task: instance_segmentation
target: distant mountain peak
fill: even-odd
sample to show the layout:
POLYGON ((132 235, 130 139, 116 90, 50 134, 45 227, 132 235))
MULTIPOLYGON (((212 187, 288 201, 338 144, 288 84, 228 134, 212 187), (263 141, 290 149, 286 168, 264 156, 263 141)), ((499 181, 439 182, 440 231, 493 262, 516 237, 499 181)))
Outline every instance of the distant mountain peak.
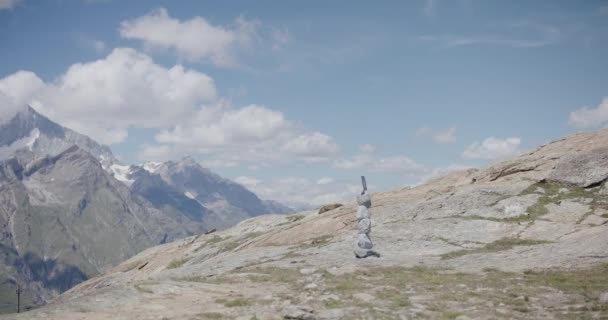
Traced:
POLYGON ((98 143, 92 139, 86 136, 64 127, 54 122, 28 105, 18 112, 10 121, 0 126, 0 159, 5 159, 11 156, 17 149, 27 148, 37 157, 43 157, 47 155, 55 156, 70 148, 75 145, 89 153, 101 162, 103 167, 107 169, 113 164, 118 162, 112 153, 109 147, 98 143))

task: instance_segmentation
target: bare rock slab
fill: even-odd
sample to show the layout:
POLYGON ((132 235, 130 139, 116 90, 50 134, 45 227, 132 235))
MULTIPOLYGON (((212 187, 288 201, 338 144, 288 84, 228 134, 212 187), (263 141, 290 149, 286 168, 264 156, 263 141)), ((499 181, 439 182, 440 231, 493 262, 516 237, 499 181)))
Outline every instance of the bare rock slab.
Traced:
POLYGON ((573 201, 565 200, 558 204, 553 204, 553 203, 546 205, 547 210, 548 208, 549 213, 543 216, 543 218, 551 221, 556 222, 570 224, 575 224, 579 221, 584 218, 585 215, 589 213, 591 209, 588 205, 573 201))
POLYGON ((575 185, 581 187, 587 187, 598 184, 607 179, 608 179, 608 148, 598 148, 579 154, 569 154, 559 161, 555 168, 548 177, 548 181, 575 185))

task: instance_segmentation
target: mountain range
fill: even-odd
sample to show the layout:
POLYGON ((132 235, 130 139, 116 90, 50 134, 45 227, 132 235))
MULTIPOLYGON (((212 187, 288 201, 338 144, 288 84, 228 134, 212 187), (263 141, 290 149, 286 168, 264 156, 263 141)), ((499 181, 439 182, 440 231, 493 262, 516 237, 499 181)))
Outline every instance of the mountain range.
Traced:
POLYGON ((0 126, 0 283, 0 305, 8 305, 11 311, 16 285, 23 287, 23 303, 32 306, 43 304, 78 283, 102 272, 148 247, 216 229, 223 229, 247 218, 267 213, 285 213, 292 210, 275 202, 262 200, 244 187, 220 176, 201 166, 192 158, 186 157, 178 161, 124 165, 114 157, 109 147, 102 145, 87 137, 54 122, 27 106, 11 119, 0 126))

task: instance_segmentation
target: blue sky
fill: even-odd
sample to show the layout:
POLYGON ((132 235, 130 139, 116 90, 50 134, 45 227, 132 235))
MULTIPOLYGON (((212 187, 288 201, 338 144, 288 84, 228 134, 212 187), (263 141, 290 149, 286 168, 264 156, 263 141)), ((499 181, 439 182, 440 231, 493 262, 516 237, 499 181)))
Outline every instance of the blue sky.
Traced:
POLYGON ((274 1, 67 1, 0 0, 0 91, 16 105, 28 103, 52 119, 109 145, 124 163, 173 159, 189 154, 218 173, 246 185, 261 196, 295 204, 310 201, 319 204, 350 196, 358 187, 359 175, 365 174, 374 191, 412 185, 453 169, 484 166, 577 131, 599 129, 608 123, 608 11, 607 1, 479 1, 473 0, 284 2, 274 1))

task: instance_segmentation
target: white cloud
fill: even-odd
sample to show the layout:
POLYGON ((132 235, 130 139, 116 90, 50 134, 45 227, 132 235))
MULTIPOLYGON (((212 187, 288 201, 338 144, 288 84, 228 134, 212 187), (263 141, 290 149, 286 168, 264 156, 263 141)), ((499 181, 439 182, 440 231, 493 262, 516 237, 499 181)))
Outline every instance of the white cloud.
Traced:
POLYGON ((501 33, 491 34, 469 35, 455 35, 451 34, 433 35, 425 35, 418 37, 419 40, 438 43, 442 46, 447 48, 472 45, 490 45, 505 46, 517 48, 535 48, 542 47, 556 43, 561 39, 562 33, 558 28, 551 26, 525 22, 510 25, 501 33))
POLYGON ((166 161, 171 160, 176 156, 172 153, 172 149, 167 145, 143 145, 140 152, 140 160, 147 161, 166 161))
MULTIPOLYGON (((310 162, 318 162, 327 161, 337 153, 339 148, 330 136, 317 132, 309 132, 299 129, 280 112, 258 105, 250 105, 236 110, 223 100, 214 105, 203 106, 199 111, 183 122, 170 129, 163 130, 155 136, 158 143, 172 146, 178 152, 203 153, 224 161, 288 162, 295 159, 310 162)), ((259 165, 254 168, 259 170, 259 165)))
POLYGON ((602 101, 596 108, 592 108, 584 107, 570 113, 569 118, 569 124, 576 127, 583 128, 590 128, 603 126, 608 124, 608 97, 605 97, 602 101))
POLYGON ((432 16, 435 14, 436 0, 426 0, 425 3, 423 10, 426 16, 432 16))
POLYGON ((451 143, 455 141, 455 134, 456 128, 452 127, 447 129, 446 130, 437 132, 433 137, 434 141, 438 143, 451 143))
POLYGON ((359 146, 359 151, 363 153, 373 153, 377 151, 378 150, 377 146, 370 144, 364 144, 359 146))
POLYGON ((424 166, 405 156, 381 157, 376 157, 370 154, 361 154, 348 158, 344 158, 334 161, 333 166, 334 168, 346 170, 368 170, 371 172, 388 173, 409 174, 407 175, 419 174, 427 170, 424 166))
POLYGON ((44 84, 34 73, 25 71, 20 71, 1 79, 0 80, 0 125, 13 118, 16 113, 24 108, 30 101, 30 97, 44 87, 44 84))
POLYGON ((105 51, 106 47, 105 43, 103 41, 99 40, 92 40, 91 45, 94 50, 98 53, 102 53, 105 51))
POLYGON ((273 51, 281 51, 290 41, 291 43, 291 35, 287 29, 274 29, 271 34, 273 42, 272 47, 273 51))
POLYGON ((131 48, 119 48, 113 50, 107 57, 91 62, 74 64, 63 74, 52 81, 44 82, 32 72, 22 71, 0 79, 1 120, 11 118, 18 108, 28 104, 49 118, 105 144, 124 143, 131 128, 142 128, 156 130, 156 143, 141 145, 139 156, 141 160, 169 160, 180 154, 205 155, 203 163, 211 167, 231 167, 243 164, 256 168, 294 161, 304 161, 310 163, 331 161, 340 150, 333 138, 321 132, 307 130, 287 119, 283 113, 261 105, 250 105, 238 108, 218 96, 213 79, 202 73, 178 65, 168 68, 154 63, 150 57, 131 48))
POLYGON ((335 180, 331 178, 325 177, 320 179, 315 182, 319 185, 324 185, 333 183, 335 180))
POLYGON ((360 185, 337 181, 333 181, 320 184, 316 181, 300 177, 287 177, 265 181, 250 177, 240 177, 234 180, 246 186, 263 199, 270 199, 275 200, 298 209, 311 208, 317 208, 325 204, 339 202, 343 203, 347 202, 351 202, 360 191, 360 185))
POLYGON ((308 133, 302 134, 290 140, 283 146, 283 150, 289 154, 295 155, 303 159, 308 162, 323 162, 329 160, 329 158, 337 153, 339 149, 337 145, 330 136, 317 132, 308 133))
POLYGON ((10 92, 19 103, 30 103, 34 108, 60 123, 108 144, 122 142, 127 136, 127 131, 129 127, 150 128, 164 128, 180 122, 183 118, 187 118, 201 103, 217 100, 214 81, 205 74, 176 65, 168 69, 153 62, 148 56, 127 48, 117 48, 105 58, 92 62, 74 64, 62 75, 52 82, 44 83, 34 73, 21 71, 0 80, 0 91, 10 92))
POLYGON ((236 178, 233 180, 237 183, 242 185, 251 190, 252 189, 256 187, 261 181, 255 178, 247 176, 240 176, 236 178))
POLYGON ((421 126, 423 127, 419 127, 416 131, 416 136, 421 136, 430 135, 432 133, 432 129, 426 126, 421 126))
POLYGON ((480 159, 489 160, 500 159, 519 154, 520 150, 518 148, 521 142, 520 138, 514 137, 504 139, 500 139, 493 137, 489 137, 481 142, 474 142, 466 148, 462 154, 462 157, 468 159, 480 159))
POLYGON ((166 9, 161 8, 148 14, 131 20, 123 21, 119 29, 121 36, 128 39, 134 39, 143 41, 145 47, 151 49, 174 50, 180 58, 193 62, 207 61, 222 67, 233 67, 237 65, 236 56, 237 50, 250 47, 255 40, 259 23, 254 21, 249 21, 242 17, 237 18, 233 26, 227 27, 211 25, 208 21, 199 16, 183 21, 171 17, 166 9))
POLYGON ((21 1, 22 0, 0 0, 0 10, 6 9, 10 9, 16 6, 17 3, 21 1))
POLYGON ((422 137, 427 136, 432 138, 434 142, 439 143, 451 143, 455 141, 455 137, 456 127, 452 127, 442 130, 435 130, 427 126, 423 126, 416 130, 416 136, 420 136, 422 137))

